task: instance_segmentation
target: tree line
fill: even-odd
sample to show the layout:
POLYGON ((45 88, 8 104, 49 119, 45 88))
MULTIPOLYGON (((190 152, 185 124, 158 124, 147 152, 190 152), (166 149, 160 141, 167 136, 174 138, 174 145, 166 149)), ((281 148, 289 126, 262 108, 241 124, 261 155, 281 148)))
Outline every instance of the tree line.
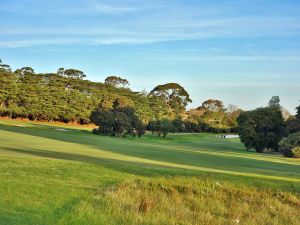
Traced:
MULTIPOLYGON (((135 117, 143 124, 144 128, 151 129, 155 129, 151 125, 157 123, 162 124, 166 124, 169 132, 199 132, 203 131, 214 132, 229 132, 236 127, 236 118, 241 110, 233 107, 226 109, 220 100, 207 100, 202 105, 195 109, 186 111, 186 106, 192 102, 188 93, 182 86, 176 83, 169 83, 156 86, 148 93, 144 91, 138 92, 132 91, 129 87, 129 81, 123 78, 116 76, 108 76, 103 83, 86 80, 86 76, 84 72, 76 69, 71 69, 59 68, 56 73, 35 73, 34 69, 30 67, 23 67, 13 71, 9 65, 5 64, 0 61, 0 116, 14 118, 27 118, 31 120, 54 121, 59 121, 67 123, 74 123, 85 124, 92 123, 99 124, 94 112, 103 112, 116 114, 116 110, 121 110, 113 107, 116 102, 124 107, 131 108, 135 117)), ((158 134, 160 128, 156 128, 158 134)))
POLYGON ((116 136, 125 136, 129 135, 141 137, 146 129, 160 137, 164 137, 171 132, 190 132, 239 133, 241 140, 248 150, 254 148, 257 152, 272 151, 281 151, 285 156, 294 157, 300 156, 300 106, 298 107, 296 116, 292 116, 279 105, 280 100, 278 96, 273 96, 267 107, 263 107, 249 111, 244 111, 233 105, 225 106, 221 100, 213 99, 208 99, 195 109, 186 110, 187 105, 192 101, 187 91, 178 83, 169 83, 156 86, 149 92, 144 91, 138 92, 132 91, 129 87, 129 81, 118 76, 108 76, 103 83, 86 80, 85 72, 75 69, 59 68, 56 73, 36 73, 32 67, 25 67, 12 71, 11 67, 0 60, 0 116, 14 118, 27 118, 31 120, 56 121, 84 124, 93 123, 100 127, 92 131, 97 134, 116 136))

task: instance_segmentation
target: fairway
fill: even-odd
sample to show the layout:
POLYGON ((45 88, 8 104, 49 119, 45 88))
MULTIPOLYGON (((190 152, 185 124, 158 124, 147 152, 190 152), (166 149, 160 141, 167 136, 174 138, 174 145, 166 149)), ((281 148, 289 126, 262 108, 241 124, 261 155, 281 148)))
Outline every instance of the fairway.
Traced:
MULTIPOLYGON (((61 127, 50 125, 9 120, 0 120, 0 190, 1 194, 0 205, 0 224, 119 224, 121 212, 104 213, 105 203, 101 201, 102 191, 127 182, 135 188, 137 187, 131 183, 141 179, 143 184, 141 188, 147 188, 148 182, 158 182, 161 178, 163 183, 173 187, 170 179, 179 184, 191 182, 196 186, 201 182, 207 182, 207 185, 217 184, 221 186, 244 190, 254 189, 254 193, 259 191, 276 193, 284 191, 295 203, 285 202, 293 207, 292 214, 299 205, 300 183, 300 160, 285 158, 278 154, 259 154, 252 151, 247 151, 237 138, 231 139, 221 139, 215 134, 170 134, 166 139, 154 137, 149 132, 143 138, 117 138, 93 135, 88 128, 61 127)), ((141 223, 148 224, 158 224, 162 222, 153 223, 155 215, 148 222, 127 216, 125 220, 121 221, 125 224, 141 223)), ((294 225, 300 218, 295 215, 288 221, 294 225)), ((276 224, 274 219, 268 224, 276 224)), ((222 221, 215 221, 216 224, 222 224, 222 221)), ((109 198, 104 194, 105 199, 109 198)))

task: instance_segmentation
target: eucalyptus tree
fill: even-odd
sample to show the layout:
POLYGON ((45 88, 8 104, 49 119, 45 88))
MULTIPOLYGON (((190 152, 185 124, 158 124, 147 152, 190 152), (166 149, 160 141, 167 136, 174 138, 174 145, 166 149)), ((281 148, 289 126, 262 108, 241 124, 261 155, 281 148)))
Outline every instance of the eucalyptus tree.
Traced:
POLYGON ((168 84, 159 85, 154 88, 150 93, 149 96, 156 96, 165 101, 170 111, 175 112, 173 113, 178 114, 184 111, 185 111, 187 105, 192 102, 188 93, 182 86, 177 83, 166 83, 168 84))

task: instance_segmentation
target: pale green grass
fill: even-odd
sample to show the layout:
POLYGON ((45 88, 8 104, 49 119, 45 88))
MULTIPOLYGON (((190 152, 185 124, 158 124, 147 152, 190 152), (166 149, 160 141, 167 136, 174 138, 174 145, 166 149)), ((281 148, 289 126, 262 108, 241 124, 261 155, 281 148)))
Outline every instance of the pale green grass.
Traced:
MULTIPOLYGON (((0 224, 117 224, 121 221, 127 224, 160 224, 164 219, 167 224, 176 224, 167 219, 172 209, 167 209, 163 212, 156 206, 141 214, 140 220, 136 213, 137 198, 132 199, 132 204, 125 213, 122 204, 127 204, 128 197, 126 193, 120 196, 120 208, 115 212, 110 212, 112 204, 116 204, 109 196, 120 195, 112 191, 103 191, 127 182, 134 186, 136 178, 151 182, 166 183, 172 187, 182 181, 188 186, 201 186, 203 181, 207 182, 208 186, 219 183, 228 189, 232 188, 234 194, 239 189, 242 193, 250 191, 259 198, 266 196, 272 204, 278 204, 277 210, 289 210, 292 216, 299 200, 300 186, 300 160, 284 158, 277 154, 258 154, 254 152, 247 152, 238 139, 219 139, 217 135, 209 134, 171 134, 165 139, 160 139, 149 134, 142 138, 115 138, 92 135, 89 130, 64 126, 68 131, 56 130, 60 127, 18 121, 0 120, 0 224), (278 203, 272 196, 283 191, 297 204, 289 202, 278 203), (175 182, 168 183, 169 177, 177 177, 175 182), (189 177, 198 177, 187 184, 189 177), (167 177, 168 179, 160 181, 160 177, 167 177), (103 192, 111 194, 101 196, 103 192)), ((229 194, 222 189, 209 204, 212 204, 205 210, 203 205, 208 199, 201 203, 199 196, 194 196, 199 215, 206 215, 218 201, 223 204, 222 219, 215 220, 216 215, 210 213, 211 221, 221 224, 234 218, 226 214, 226 206, 234 200, 226 200, 229 194)), ((295 225, 299 217, 287 219, 286 214, 278 214, 271 220, 270 208, 263 210, 260 222, 270 221, 262 224, 280 224, 273 221, 288 221, 295 225)), ((192 212, 190 207, 185 207, 181 213, 187 212, 182 217, 182 224, 194 224, 196 217, 186 220, 192 212)), ((240 220, 244 219, 252 224, 257 224, 258 220, 246 220, 244 210, 239 210, 240 220)), ((154 194, 159 195, 159 190, 154 190, 149 192, 145 191, 145 198, 154 194)), ((248 203, 253 213, 258 200, 248 203)), ((238 195, 235 204, 243 208, 238 195)), ((162 207, 168 208, 168 201, 172 200, 171 196, 162 207)), ((142 192, 147 185, 139 187, 142 192)), ((188 198, 184 195, 179 198, 188 198)))

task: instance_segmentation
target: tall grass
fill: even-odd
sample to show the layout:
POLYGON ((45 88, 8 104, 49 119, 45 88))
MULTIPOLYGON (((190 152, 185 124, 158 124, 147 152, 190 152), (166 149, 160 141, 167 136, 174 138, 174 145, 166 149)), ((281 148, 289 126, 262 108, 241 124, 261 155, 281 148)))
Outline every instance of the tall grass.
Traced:
POLYGON ((300 198, 290 193, 276 192, 269 190, 258 190, 252 187, 236 187, 228 183, 220 183, 207 180, 203 181, 195 178, 182 178, 168 179, 162 178, 160 179, 140 179, 122 183, 112 188, 99 191, 95 198, 104 206, 103 210, 112 217, 117 224, 155 224, 159 225, 164 224, 168 225, 177 224, 189 224, 194 225, 199 224, 245 224, 249 225, 256 224, 264 225, 279 224, 298 225, 300 222, 300 198))

